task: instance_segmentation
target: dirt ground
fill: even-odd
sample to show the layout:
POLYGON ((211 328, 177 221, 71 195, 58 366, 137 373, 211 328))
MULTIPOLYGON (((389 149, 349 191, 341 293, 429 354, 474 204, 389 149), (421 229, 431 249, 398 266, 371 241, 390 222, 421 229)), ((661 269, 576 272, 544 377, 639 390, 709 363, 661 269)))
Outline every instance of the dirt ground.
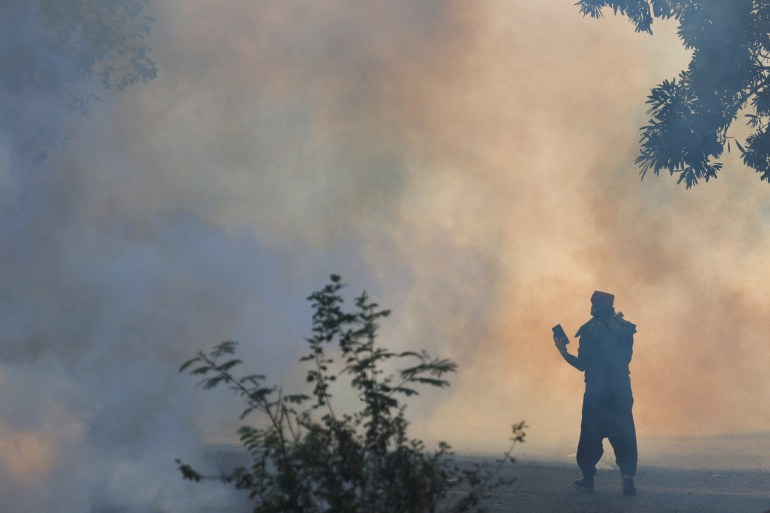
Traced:
MULTIPOLYGON (((502 466, 499 477, 516 479, 513 484, 496 490, 483 504, 491 513, 770 513, 770 434, 726 437, 698 439, 689 438, 644 440, 644 451, 635 481, 638 495, 630 497, 622 496, 620 475, 613 463, 610 449, 600 463, 593 493, 578 489, 572 483, 580 475, 568 446, 550 457, 519 452, 516 462, 502 466)), ((250 511, 250 502, 240 495, 241 500, 214 508, 200 508, 195 511, 215 513, 250 511)), ((494 456, 457 456, 456 463, 462 465, 482 464, 491 469, 498 467, 494 456)), ((244 464, 235 457, 240 448, 217 446, 213 453, 230 468, 235 463, 244 464)), ((231 486, 218 483, 206 483, 210 490, 214 488, 229 492, 231 486)), ((207 488, 191 484, 191 490, 203 494, 207 488)), ((238 495, 224 495, 236 499, 238 495)))
POLYGON ((484 504, 490 512, 530 513, 770 513, 770 470, 693 470, 656 467, 640 468, 636 477, 637 495, 632 497, 622 496, 620 475, 614 470, 599 470, 595 480, 594 492, 577 489, 572 483, 580 474, 575 466, 530 462, 516 462, 504 469, 504 477, 515 477, 515 484, 497 490, 484 504))

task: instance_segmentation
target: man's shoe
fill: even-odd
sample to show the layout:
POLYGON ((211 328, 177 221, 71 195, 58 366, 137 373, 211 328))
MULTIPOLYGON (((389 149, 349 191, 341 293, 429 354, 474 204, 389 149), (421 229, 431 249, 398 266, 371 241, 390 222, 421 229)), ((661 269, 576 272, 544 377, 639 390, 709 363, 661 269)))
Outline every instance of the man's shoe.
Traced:
POLYGON ((579 488, 585 490, 592 491, 594 485, 593 478, 591 478, 584 476, 580 479, 574 481, 574 485, 579 488))
POLYGON ((636 489, 634 483, 633 477, 627 476, 622 478, 623 490, 623 495, 632 496, 636 495, 636 489))

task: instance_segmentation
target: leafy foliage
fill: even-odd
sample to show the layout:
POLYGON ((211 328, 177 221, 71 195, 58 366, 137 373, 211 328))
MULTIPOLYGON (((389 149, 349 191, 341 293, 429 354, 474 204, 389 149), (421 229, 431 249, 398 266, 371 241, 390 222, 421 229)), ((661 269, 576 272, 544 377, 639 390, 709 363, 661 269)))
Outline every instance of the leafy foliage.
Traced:
POLYGON ((604 6, 626 16, 634 23, 636 31, 652 33, 653 18, 674 19, 678 24, 678 35, 686 49, 693 50, 689 67, 672 80, 665 80, 653 89, 647 100, 651 117, 647 125, 642 127, 641 150, 636 160, 644 177, 649 170, 657 175, 666 169, 688 188, 703 180, 716 179, 723 165, 718 160, 733 140, 745 164, 758 172, 761 180, 770 181, 770 137, 767 133, 770 113, 770 0, 579 0, 581 14, 600 18, 604 6), (728 135, 728 130, 744 108, 748 126, 755 131, 742 143, 728 135))
POLYGON ((149 14, 149 0, 19 0, 0 2, 0 114, 16 147, 22 163, 37 165, 45 161, 53 144, 63 143, 66 138, 60 132, 60 121, 74 113, 84 114, 101 99, 105 89, 120 90, 137 83, 148 82, 156 77, 157 71, 147 40, 154 20, 149 14))
POLYGON ((0 67, 10 72, 0 75, 0 90, 12 92, 58 92, 67 85, 93 81, 106 88, 122 89, 129 85, 154 79, 157 73, 156 65, 149 55, 150 50, 145 41, 149 34, 153 18, 146 14, 149 0, 39 0, 26 2, 15 2, 1 8, 6 24, 24 28, 4 35, 6 45, 0 52, 0 67))
POLYGON ((205 389, 223 386, 240 396, 246 404, 240 419, 256 413, 265 423, 264 427, 244 426, 239 429, 240 439, 252 462, 248 468, 239 467, 222 476, 205 476, 177 459, 183 478, 191 480, 220 479, 248 492, 255 502, 254 513, 346 512, 351 513, 417 513, 443 511, 459 512, 477 509, 482 497, 492 489, 508 482, 495 477, 502 463, 512 460, 510 453, 513 445, 524 441, 525 423, 514 424, 511 448, 493 471, 479 465, 461 466, 453 463, 450 446, 442 442, 436 451, 428 452, 421 440, 407 438, 406 406, 399 399, 417 394, 420 386, 448 387, 446 376, 457 368, 450 360, 434 358, 423 352, 391 352, 377 343, 378 322, 389 315, 363 293, 355 301, 355 311, 345 312, 340 291, 343 286, 338 276, 333 275, 327 285, 309 297, 313 307, 312 334, 307 340, 308 352, 301 360, 309 365, 305 380, 312 388, 310 394, 285 394, 281 389, 265 384, 265 376, 256 374, 237 376, 232 371, 242 363, 235 356, 236 342, 222 342, 207 353, 200 352, 181 366, 180 371, 201 377, 200 386, 205 389), (333 404, 332 383, 345 376, 360 399, 360 409, 352 413, 338 412, 333 404), (398 374, 384 372, 389 360, 409 362, 398 374), (329 355, 328 346, 336 346, 337 359, 329 355))

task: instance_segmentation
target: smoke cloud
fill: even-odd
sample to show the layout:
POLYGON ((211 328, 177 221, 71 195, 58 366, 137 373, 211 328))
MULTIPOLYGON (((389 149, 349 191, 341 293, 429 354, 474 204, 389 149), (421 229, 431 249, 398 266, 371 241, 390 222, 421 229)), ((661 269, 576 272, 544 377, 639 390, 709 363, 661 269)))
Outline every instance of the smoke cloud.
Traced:
POLYGON ((396 348, 424 348, 460 363, 450 391, 428 391, 410 406, 416 435, 468 450, 502 450, 512 422, 525 418, 532 428, 527 441, 533 451, 569 450, 578 438, 582 376, 564 363, 552 345, 550 327, 560 322, 571 335, 588 317, 590 295, 596 289, 614 292, 617 309, 638 326, 632 372, 639 435, 694 435, 770 429, 770 415, 755 407, 767 394, 767 297, 767 190, 734 158, 717 181, 686 191, 668 177, 639 179, 633 162, 648 89, 688 63, 670 25, 657 26, 654 38, 635 34, 627 20, 583 20, 572 3, 404 1, 370 4, 342 0, 332 3, 163 0, 155 3, 151 44, 160 74, 155 81, 106 96, 83 116, 59 113, 49 93, 13 91, 13 100, 29 100, 24 117, 5 117, 0 125, 0 259, 0 478, 3 511, 177 511, 225 504, 225 490, 184 484, 173 466, 174 457, 205 463, 204 441, 231 440, 239 407, 233 398, 198 391, 175 369, 196 350, 226 339, 241 340, 244 361, 288 386, 302 372, 295 365, 310 323, 304 298, 331 273, 341 273, 355 294, 365 287, 380 304, 395 311, 383 329, 383 340, 396 348), (57 135, 42 143, 35 134, 50 125, 57 135), (35 164, 29 148, 45 148, 48 157, 35 164))

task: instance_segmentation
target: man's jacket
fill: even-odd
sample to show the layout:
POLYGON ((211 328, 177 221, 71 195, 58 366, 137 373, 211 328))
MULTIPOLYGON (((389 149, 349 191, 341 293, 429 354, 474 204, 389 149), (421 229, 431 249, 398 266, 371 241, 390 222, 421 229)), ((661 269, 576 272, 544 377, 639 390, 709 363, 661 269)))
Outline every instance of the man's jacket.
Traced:
POLYGON ((633 346, 633 336, 636 331, 636 326, 622 318, 622 314, 594 317, 586 323, 577 331, 576 336, 580 339, 578 351, 578 360, 585 373, 586 393, 626 392, 630 394, 629 364, 632 358, 633 346))

